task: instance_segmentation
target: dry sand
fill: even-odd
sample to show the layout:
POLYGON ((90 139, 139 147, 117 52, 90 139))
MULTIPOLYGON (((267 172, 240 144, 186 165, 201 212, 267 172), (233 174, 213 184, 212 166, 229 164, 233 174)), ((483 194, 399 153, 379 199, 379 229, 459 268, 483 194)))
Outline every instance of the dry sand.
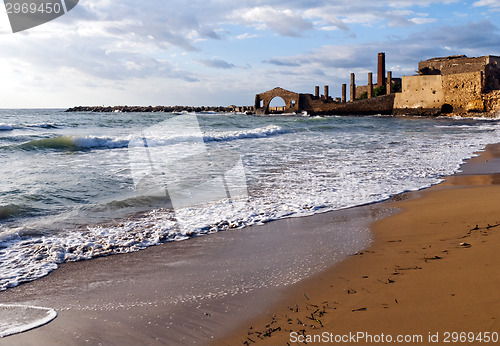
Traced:
POLYGON ((447 178, 445 182, 423 191, 401 195, 389 205, 403 211, 377 222, 372 227, 375 239, 372 246, 314 278, 301 282, 292 289, 287 297, 273 308, 270 313, 255 320, 224 339, 216 341, 215 345, 276 345, 317 344, 348 344, 357 345, 378 344, 439 345, 456 344, 483 345, 500 343, 479 341, 478 337, 496 337, 500 331, 500 184, 500 145, 492 145, 479 157, 470 160, 463 168, 463 173, 447 178), (407 337, 409 342, 399 342, 398 336, 407 337), (359 339, 350 338, 360 332, 359 339))

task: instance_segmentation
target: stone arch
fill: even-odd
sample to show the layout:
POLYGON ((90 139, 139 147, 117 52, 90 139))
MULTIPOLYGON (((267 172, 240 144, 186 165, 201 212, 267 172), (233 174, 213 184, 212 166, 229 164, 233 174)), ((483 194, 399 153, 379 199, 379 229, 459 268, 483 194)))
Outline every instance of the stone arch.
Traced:
POLYGON ((255 106, 256 112, 259 114, 268 114, 272 113, 269 107, 271 102, 274 98, 279 97, 284 100, 285 104, 283 111, 285 113, 299 112, 300 108, 300 94, 289 91, 278 87, 266 92, 256 95, 255 106))
POLYGON ((276 96, 270 100, 268 109, 269 113, 275 113, 280 114, 278 113, 283 113, 287 107, 286 101, 280 96, 276 96), (277 104, 278 102, 279 104, 279 105, 277 104))

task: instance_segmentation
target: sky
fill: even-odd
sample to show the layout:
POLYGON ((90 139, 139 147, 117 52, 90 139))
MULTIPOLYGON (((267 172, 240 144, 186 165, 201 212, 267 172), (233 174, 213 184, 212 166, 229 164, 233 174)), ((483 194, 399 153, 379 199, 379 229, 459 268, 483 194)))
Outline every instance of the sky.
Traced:
POLYGON ((366 84, 368 71, 376 74, 378 52, 386 52, 387 69, 396 77, 415 74, 419 61, 434 57, 461 54, 469 56, 500 55, 500 0, 454 1, 450 0, 216 0, 81 0, 73 10, 53 21, 25 31, 13 34, 3 6, 0 12, 0 108, 62 108, 80 105, 253 105, 255 95, 278 86, 300 93, 314 93, 314 85, 329 85, 331 96, 340 96, 341 83, 349 83, 351 71, 356 73, 358 85, 366 84))

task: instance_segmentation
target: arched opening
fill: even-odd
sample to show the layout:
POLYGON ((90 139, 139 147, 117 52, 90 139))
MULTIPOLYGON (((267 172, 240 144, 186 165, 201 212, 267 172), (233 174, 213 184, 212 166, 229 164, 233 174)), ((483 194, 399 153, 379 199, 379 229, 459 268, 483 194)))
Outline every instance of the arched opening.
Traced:
POLYGON ((453 106, 449 104, 446 104, 446 103, 442 105, 441 109, 441 113, 446 114, 453 113, 453 106))
POLYGON ((278 96, 275 96, 271 101, 269 105, 269 113, 277 114, 282 113, 284 112, 286 107, 286 103, 284 99, 278 96))

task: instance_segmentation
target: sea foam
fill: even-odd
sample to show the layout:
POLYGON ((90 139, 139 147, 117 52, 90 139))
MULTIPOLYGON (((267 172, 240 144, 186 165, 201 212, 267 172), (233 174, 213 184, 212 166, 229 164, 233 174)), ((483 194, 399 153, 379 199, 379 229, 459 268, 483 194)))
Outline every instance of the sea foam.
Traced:
MULTIPOLYGON (((452 120, 409 120, 390 118, 293 118, 275 119, 241 118, 240 122, 248 121, 247 128, 226 130, 229 126, 225 118, 215 119, 224 124, 224 130, 211 126, 201 136, 208 145, 240 150, 247 178, 249 198, 244 200, 226 200, 172 210, 156 209, 131 217, 103 224, 87 224, 81 227, 37 233, 40 226, 34 221, 9 228, 8 236, 0 238, 0 261, 2 268, 0 275, 0 290, 46 275, 62 262, 84 260, 100 256, 137 251, 146 247, 230 229, 237 229, 288 217, 298 217, 380 201, 402 192, 422 189, 442 181, 442 177, 456 172, 464 160, 473 156, 486 145, 497 141, 500 128, 499 122, 476 122, 452 120), (177 217, 187 220, 183 228, 178 226, 177 217)), ((112 160, 116 171, 128 169, 129 162, 120 160, 120 151, 112 149, 126 147, 135 134, 113 136, 110 129, 108 136, 62 136, 33 140, 28 143, 32 149, 84 150, 98 148, 103 150, 72 155, 53 155, 62 160, 58 167, 71 166, 72 159, 85 162, 79 169, 100 173, 103 165, 108 169, 112 160)), ((180 134, 169 138, 160 136, 147 139, 150 146, 162 146, 191 139, 180 134)), ((131 185, 123 184, 124 189, 131 189, 131 185)), ((71 185, 82 183, 70 180, 71 185)))

